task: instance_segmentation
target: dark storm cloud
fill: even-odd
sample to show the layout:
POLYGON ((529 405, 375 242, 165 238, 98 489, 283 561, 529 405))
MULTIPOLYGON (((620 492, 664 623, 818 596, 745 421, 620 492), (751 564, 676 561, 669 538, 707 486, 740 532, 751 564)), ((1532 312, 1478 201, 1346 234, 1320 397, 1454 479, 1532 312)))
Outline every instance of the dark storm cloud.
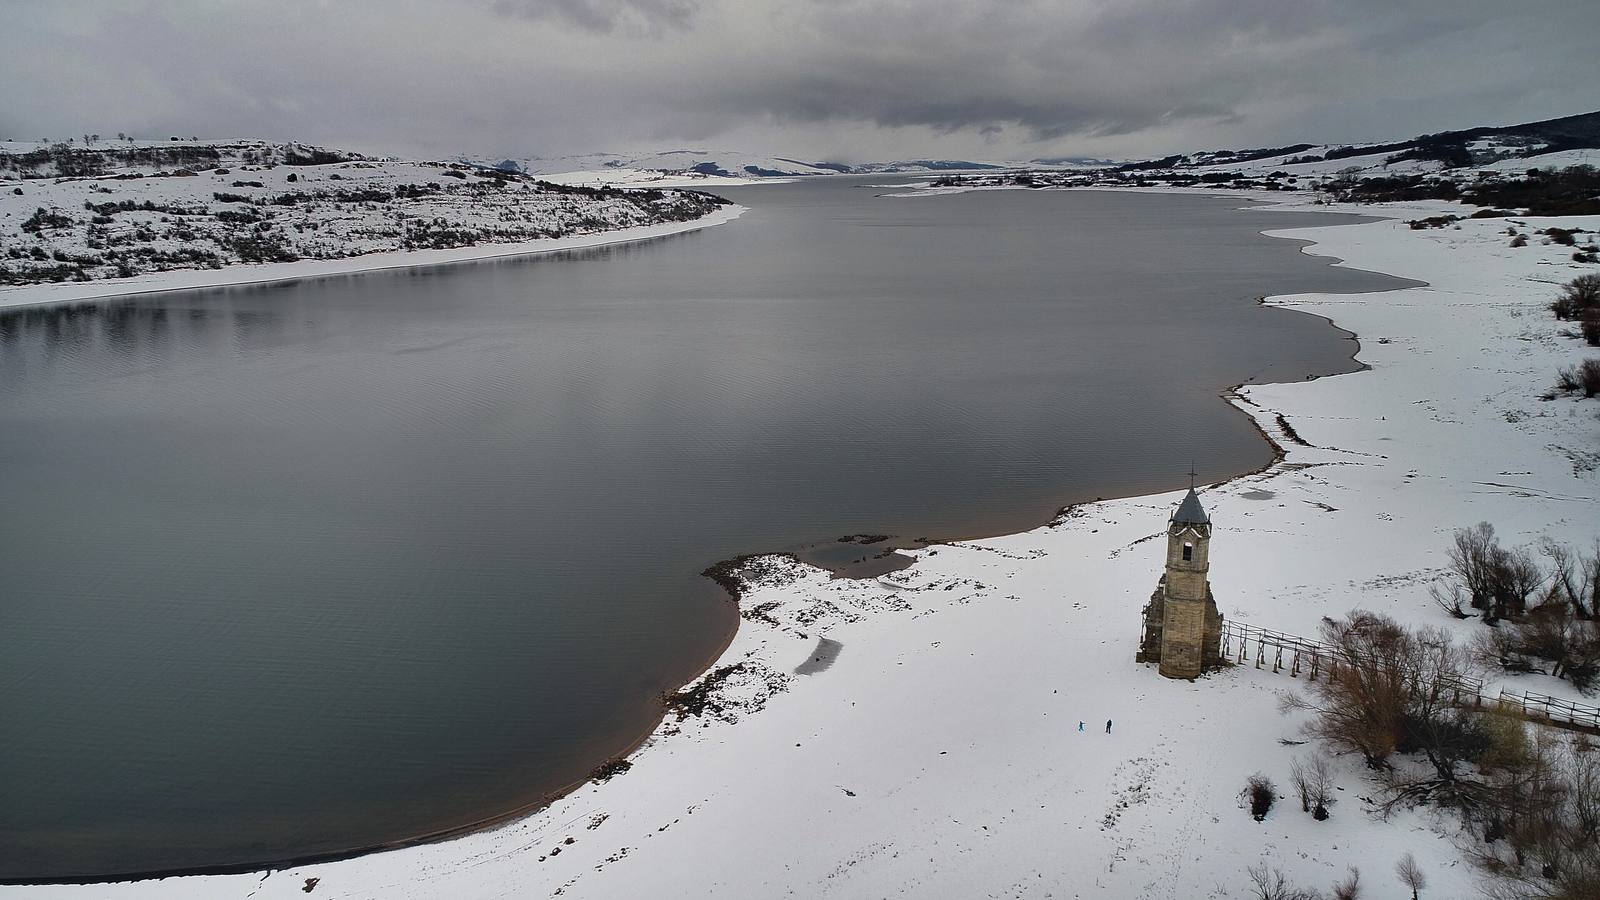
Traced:
POLYGON ((986 3, 900 0, 353 0, 289 3, 39 1, 14 4, 0 38, 1 138, 117 131, 265 135, 409 152, 555 153, 707 142, 792 155, 910 156, 941 155, 1028 156, 1066 152, 1154 154, 1190 146, 1386 138, 1489 122, 1507 122, 1587 111, 1600 70, 1591 46, 1593 5, 1587 0, 1394 4, 1388 0, 996 0, 986 3))

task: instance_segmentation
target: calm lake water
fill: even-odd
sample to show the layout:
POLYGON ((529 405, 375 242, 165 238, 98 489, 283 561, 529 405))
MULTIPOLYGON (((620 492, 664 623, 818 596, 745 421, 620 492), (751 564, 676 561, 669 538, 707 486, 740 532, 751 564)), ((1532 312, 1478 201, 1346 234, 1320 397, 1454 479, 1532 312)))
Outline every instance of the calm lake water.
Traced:
POLYGON ((1353 341, 1317 318, 1255 305, 1264 293, 1387 290, 1403 281, 1332 267, 1258 230, 1344 221, 1330 216, 1236 211, 1239 201, 1126 193, 1005 191, 896 200, 843 179, 724 191, 752 210, 734 224, 654 242, 545 257, 0 313, 0 879, 96 875, 267 861, 373 845, 477 821, 539 800, 633 743, 659 716, 658 696, 696 674, 721 648, 737 618, 727 599, 697 573, 718 559, 862 532, 938 537, 1014 530, 1040 523, 1066 502, 1178 487, 1192 461, 1207 480, 1267 463, 1269 447, 1217 394, 1229 384, 1352 370, 1353 341))

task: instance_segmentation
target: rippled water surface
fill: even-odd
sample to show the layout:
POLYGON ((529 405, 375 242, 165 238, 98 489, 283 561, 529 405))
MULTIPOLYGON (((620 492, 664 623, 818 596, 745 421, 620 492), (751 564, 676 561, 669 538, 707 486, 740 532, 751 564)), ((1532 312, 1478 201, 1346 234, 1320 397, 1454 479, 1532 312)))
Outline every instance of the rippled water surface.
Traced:
POLYGON ((753 209, 734 224, 654 242, 550 257, 141 298, 97 305, 0 313, 0 879, 132 872, 274 860, 372 845, 469 823, 528 804, 584 775, 653 725, 660 694, 694 675, 720 648, 736 618, 726 599, 697 573, 717 559, 858 532, 943 536, 1012 530, 1041 522, 1064 502, 1175 487, 1192 462, 1213 478, 1267 462, 1269 448, 1217 394, 1229 384, 1349 370, 1353 342, 1317 318, 1255 305, 1263 293, 1393 288, 1395 279, 1336 268, 1258 230, 1339 221, 1327 216, 1235 211, 1238 201, 1125 193, 995 192, 898 200, 844 179, 726 191, 753 209))

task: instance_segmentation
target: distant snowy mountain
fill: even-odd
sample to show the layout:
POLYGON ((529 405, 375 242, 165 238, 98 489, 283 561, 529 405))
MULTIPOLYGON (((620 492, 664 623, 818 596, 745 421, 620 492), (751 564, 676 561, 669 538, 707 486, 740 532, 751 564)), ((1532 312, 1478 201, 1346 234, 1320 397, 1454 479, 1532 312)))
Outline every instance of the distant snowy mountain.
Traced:
POLYGON ((597 153, 557 157, 510 158, 499 160, 463 156, 461 162, 528 174, 593 176, 593 180, 634 182, 651 180, 659 176, 716 179, 784 178, 846 174, 907 173, 980 170, 1002 168, 1001 163, 929 159, 851 164, 831 162, 807 162, 791 158, 766 156, 726 150, 672 150, 642 155, 597 153))
POLYGON ((1075 156, 1055 157, 1039 158, 1029 161, 1029 166, 1045 166, 1067 168, 1103 168, 1117 165, 1123 161, 1091 157, 1075 156))

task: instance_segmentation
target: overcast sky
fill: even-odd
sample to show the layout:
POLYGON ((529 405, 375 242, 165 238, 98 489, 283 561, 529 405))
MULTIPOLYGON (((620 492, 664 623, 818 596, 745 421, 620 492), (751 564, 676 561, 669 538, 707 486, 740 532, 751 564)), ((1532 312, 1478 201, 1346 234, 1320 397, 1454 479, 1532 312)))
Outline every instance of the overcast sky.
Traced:
POLYGON ((1600 108, 1600 2, 1585 0, 928 0, 354 0, 251 2, 222 0, 0 0, 0 140, 100 134, 239 136, 305 140, 372 152, 522 156, 713 147, 813 159, 864 160, 915 157, 1026 159, 1054 155, 1146 156, 1191 149, 1384 139, 1467 126, 1548 118, 1600 108))

